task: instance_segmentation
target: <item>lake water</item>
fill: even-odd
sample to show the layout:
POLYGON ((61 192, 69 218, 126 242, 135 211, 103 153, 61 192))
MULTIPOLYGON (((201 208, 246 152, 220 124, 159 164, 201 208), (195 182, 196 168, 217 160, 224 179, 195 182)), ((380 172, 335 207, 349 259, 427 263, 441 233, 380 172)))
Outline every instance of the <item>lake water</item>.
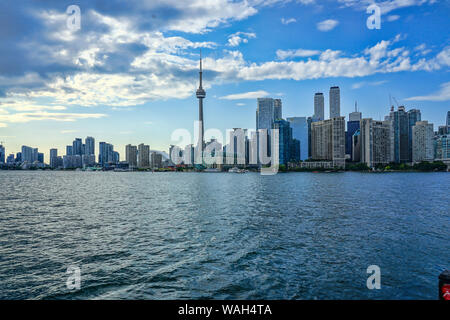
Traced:
POLYGON ((191 298, 246 299, 437 299, 438 276, 443 269, 450 268, 450 173, 281 173, 274 176, 262 176, 256 173, 239 174, 223 173, 147 173, 0 171, 0 299, 187 299, 191 298), (368 290, 366 285, 368 265, 379 265, 381 272, 381 290, 368 290), (73 292, 66 287, 68 266, 80 267, 81 273, 81 289, 73 292))

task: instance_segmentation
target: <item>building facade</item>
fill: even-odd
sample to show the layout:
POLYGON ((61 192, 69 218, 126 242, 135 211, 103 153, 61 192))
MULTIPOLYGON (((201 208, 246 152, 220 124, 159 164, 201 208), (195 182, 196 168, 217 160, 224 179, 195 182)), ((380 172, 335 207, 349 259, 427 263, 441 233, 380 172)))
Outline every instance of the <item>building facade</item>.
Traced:
POLYGON ((340 117, 340 89, 338 86, 334 86, 330 88, 329 95, 330 119, 338 117, 340 117))
POLYGON ((300 147, 300 160, 304 160, 308 159, 309 140, 308 137, 308 121, 306 117, 291 117, 286 119, 288 120, 292 129, 292 137, 299 141, 300 147))
POLYGON ((138 167, 137 166, 137 156, 138 152, 137 147, 130 144, 128 144, 125 149, 126 157, 126 161, 129 165, 129 167, 130 169, 138 167))
POLYGON ((335 118, 311 123, 311 158, 315 160, 324 160, 333 161, 335 166, 345 166, 345 117, 337 117, 335 118))
POLYGON ((149 168, 150 166, 150 146, 142 143, 138 147, 138 167, 141 168, 149 168))
POLYGON ((434 131, 433 124, 426 121, 417 121, 412 128, 412 162, 416 163, 423 161, 433 161, 434 157, 434 131))
POLYGON ((360 148, 361 162, 366 164, 370 167, 375 167, 378 165, 385 165, 391 162, 392 159, 391 154, 391 123, 389 120, 383 121, 376 121, 369 118, 361 119, 360 130, 360 148))
POLYGON ((323 93, 319 92, 316 92, 314 98, 314 113, 313 118, 317 121, 321 121, 325 119, 324 112, 324 97, 323 93))

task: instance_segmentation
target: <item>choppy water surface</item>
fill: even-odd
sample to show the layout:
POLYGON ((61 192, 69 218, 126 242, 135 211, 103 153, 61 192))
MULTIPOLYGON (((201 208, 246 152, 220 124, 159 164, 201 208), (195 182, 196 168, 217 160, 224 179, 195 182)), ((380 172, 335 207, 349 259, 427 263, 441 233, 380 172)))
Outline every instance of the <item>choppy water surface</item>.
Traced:
POLYGON ((437 277, 442 270, 450 267, 450 202, 449 197, 450 173, 398 173, 376 174, 352 173, 293 173, 264 176, 257 174, 199 173, 27 172, 0 171, 0 299, 170 299, 205 298, 228 299, 437 299, 437 277), (81 290, 73 292, 66 288, 67 268, 72 265, 81 267, 81 290), (381 290, 367 290, 367 266, 375 264, 381 267, 381 290))

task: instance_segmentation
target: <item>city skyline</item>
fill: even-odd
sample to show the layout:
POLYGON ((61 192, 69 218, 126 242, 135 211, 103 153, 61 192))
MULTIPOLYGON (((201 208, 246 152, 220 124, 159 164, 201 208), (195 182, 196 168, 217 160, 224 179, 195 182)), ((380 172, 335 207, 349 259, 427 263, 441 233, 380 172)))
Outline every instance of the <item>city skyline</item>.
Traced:
POLYGON ((222 131, 232 127, 254 128, 254 100, 258 97, 282 98, 284 117, 308 117, 314 113, 314 93, 323 91, 325 100, 324 118, 329 118, 329 87, 339 85, 341 91, 340 114, 348 116, 356 100, 364 116, 379 120, 390 111, 389 94, 409 109, 420 109, 424 118, 437 127, 444 124, 449 99, 448 92, 449 40, 446 36, 449 24, 447 17, 448 4, 434 1, 412 1, 402 7, 394 4, 382 8, 382 24, 379 30, 367 29, 365 8, 352 2, 345 6, 328 0, 326 7, 311 0, 308 4, 285 2, 268 3, 256 1, 230 3, 226 1, 206 7, 204 12, 190 11, 185 13, 173 3, 145 8, 136 3, 136 9, 107 9, 82 1, 79 5, 81 9, 81 29, 73 32, 66 28, 68 2, 56 5, 30 3, 26 12, 18 6, 0 6, 3 12, 20 19, 2 22, 13 31, 21 20, 27 28, 18 28, 19 36, 1 35, 4 55, 0 65, 0 138, 9 153, 19 152, 23 144, 38 147, 48 158, 51 147, 62 151, 75 136, 93 136, 98 141, 110 141, 122 155, 127 144, 148 143, 156 150, 166 150, 171 143, 169 134, 179 127, 193 132, 192 122, 197 119, 195 90, 198 85, 198 51, 202 48, 204 74, 209 101, 205 107, 205 129, 216 128, 222 131), (168 8, 183 14, 163 22, 168 8), (35 49, 23 51, 32 44, 35 49))

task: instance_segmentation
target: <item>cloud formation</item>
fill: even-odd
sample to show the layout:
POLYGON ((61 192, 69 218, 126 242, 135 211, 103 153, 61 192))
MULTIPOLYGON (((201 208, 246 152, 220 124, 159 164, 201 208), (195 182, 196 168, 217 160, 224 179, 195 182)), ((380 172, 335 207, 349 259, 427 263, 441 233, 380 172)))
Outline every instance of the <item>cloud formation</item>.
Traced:
POLYGON ((268 96, 270 94, 269 93, 263 90, 259 90, 261 91, 246 92, 244 93, 232 94, 225 96, 219 98, 219 99, 232 100, 252 99, 254 99, 268 96))
POLYGON ((420 96, 416 96, 405 99, 405 100, 410 101, 432 101, 436 102, 441 101, 450 101, 450 82, 448 82, 441 84, 440 90, 436 92, 429 95, 420 96))
POLYGON ((317 29, 324 32, 330 31, 336 27, 339 23, 339 21, 333 19, 329 19, 327 20, 322 21, 318 23, 317 24, 317 29))

